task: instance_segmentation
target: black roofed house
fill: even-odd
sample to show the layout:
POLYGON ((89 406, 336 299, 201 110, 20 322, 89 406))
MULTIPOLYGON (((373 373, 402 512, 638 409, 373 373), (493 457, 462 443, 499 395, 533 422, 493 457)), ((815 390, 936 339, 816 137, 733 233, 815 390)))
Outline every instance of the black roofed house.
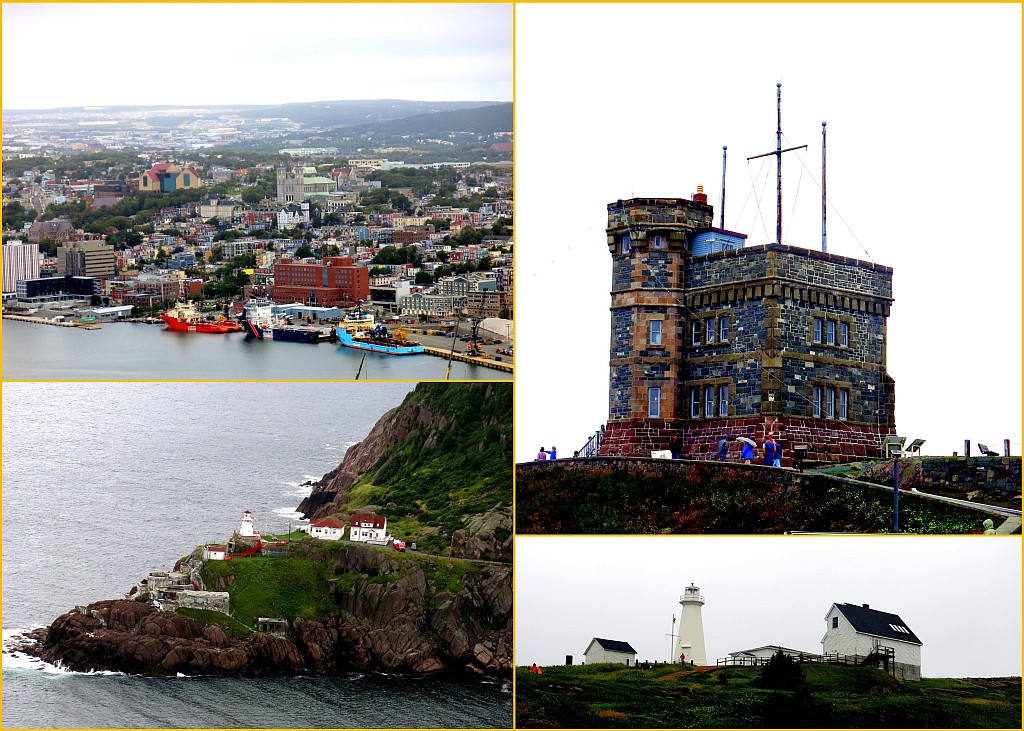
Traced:
POLYGON ((636 664, 636 651, 626 642, 622 641, 594 638, 584 653, 585 661, 590 664, 599 663, 622 663, 628 666, 636 664))
POLYGON ((891 655, 893 666, 891 672, 897 677, 907 680, 921 680, 921 641, 898 615, 871 609, 868 604, 859 605, 844 603, 832 605, 826 616, 826 634, 821 640, 824 654, 858 655, 866 657, 874 653, 880 656, 891 655))

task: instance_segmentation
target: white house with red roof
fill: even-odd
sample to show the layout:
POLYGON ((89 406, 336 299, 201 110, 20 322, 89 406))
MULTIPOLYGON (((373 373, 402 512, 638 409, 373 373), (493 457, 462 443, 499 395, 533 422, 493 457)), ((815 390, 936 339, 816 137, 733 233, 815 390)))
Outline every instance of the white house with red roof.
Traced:
POLYGON ((209 544, 204 547, 203 558, 205 560, 225 560, 227 549, 225 545, 217 545, 209 544))
POLYGON ((346 525, 335 518, 327 518, 318 521, 314 521, 309 524, 308 533, 310 536, 324 540, 339 540, 343 538, 346 525))
POLYGON ((362 514, 353 514, 349 539, 352 541, 361 542, 384 543, 387 538, 387 521, 386 517, 373 514, 368 515, 362 514))

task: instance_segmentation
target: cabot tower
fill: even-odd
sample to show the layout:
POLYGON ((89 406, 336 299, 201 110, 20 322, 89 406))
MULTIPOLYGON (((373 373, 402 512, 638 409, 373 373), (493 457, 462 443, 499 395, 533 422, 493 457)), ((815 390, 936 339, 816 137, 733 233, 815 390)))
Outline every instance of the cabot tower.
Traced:
POLYGON ((608 204, 607 242, 612 261, 609 417, 600 452, 603 456, 650 456, 651 451, 669 449, 695 459, 711 457, 722 434, 764 439, 770 432, 791 457, 794 443, 808 444, 810 458, 837 461, 880 456, 885 435, 895 434, 893 381, 886 371, 887 320, 892 302, 892 269, 878 264, 777 243, 746 247, 744 235, 713 227, 713 209, 701 189, 691 198, 636 198, 608 204))

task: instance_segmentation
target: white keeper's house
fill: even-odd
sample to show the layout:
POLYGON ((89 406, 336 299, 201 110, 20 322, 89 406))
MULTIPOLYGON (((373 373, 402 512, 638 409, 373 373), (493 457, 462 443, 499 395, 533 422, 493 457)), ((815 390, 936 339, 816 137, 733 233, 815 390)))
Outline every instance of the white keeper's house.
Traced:
POLYGON ((921 680, 921 640, 898 615, 873 609, 867 604, 833 604, 826 615, 826 632, 822 640, 823 654, 837 654, 866 656, 876 653, 882 655, 891 654, 894 661, 893 673, 896 677, 906 680, 921 680))
POLYGON ((587 664, 602 663, 619 663, 631 666, 636 665, 636 651, 630 646, 628 642, 598 638, 593 638, 584 653, 584 659, 587 664))
POLYGON ((353 514, 349 539, 353 541, 362 542, 385 543, 387 534, 387 521, 386 517, 373 514, 368 515, 362 514, 353 514))
POLYGON ((311 522, 308 528, 308 534, 312 537, 318 538, 322 540, 339 540, 343 537, 346 525, 333 517, 311 522))

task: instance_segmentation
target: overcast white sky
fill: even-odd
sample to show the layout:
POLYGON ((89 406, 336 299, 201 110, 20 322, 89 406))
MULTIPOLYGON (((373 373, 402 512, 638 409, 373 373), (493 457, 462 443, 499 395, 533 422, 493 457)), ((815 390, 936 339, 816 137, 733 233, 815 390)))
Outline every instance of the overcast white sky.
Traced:
POLYGON ((697 584, 706 600, 701 612, 709 663, 738 651, 767 644, 820 653, 827 611, 833 603, 869 604, 873 608, 899 615, 922 641, 922 674, 931 677, 987 677, 1021 675, 1021 545, 1019 537, 846 537, 824 536, 736 537, 633 537, 518 537, 516 543, 516 664, 561 665, 569 654, 579 664, 592 637, 628 641, 642 660, 668 660, 672 616, 680 617, 679 597, 690 583, 697 584))
POLYGON ((888 370, 896 382, 896 424, 900 436, 926 439, 924 454, 962 453, 964 438, 1002 450, 1002 438, 1011 438, 1013 454, 1021 455, 1021 5, 837 4, 517 5, 516 13, 517 275, 517 460, 530 460, 542 445, 569 457, 607 418, 611 259, 605 244, 606 204, 634 196, 690 197, 702 183, 718 218, 723 144, 729 153, 725 227, 748 234, 748 245, 775 241, 775 158, 746 162, 746 158, 775 149, 776 82, 782 82, 783 147, 808 144, 808 150, 783 155, 784 243, 821 250, 820 196, 821 122, 828 121, 828 251, 894 267, 894 302, 889 320, 888 370), (763 197, 759 219, 752 190, 763 197))
POLYGON ((190 3, 45 4, 4 2, 2 10, 3 109, 88 105, 161 104, 265 104, 327 100, 377 99, 507 101, 512 99, 512 12, 510 4, 190 3))

